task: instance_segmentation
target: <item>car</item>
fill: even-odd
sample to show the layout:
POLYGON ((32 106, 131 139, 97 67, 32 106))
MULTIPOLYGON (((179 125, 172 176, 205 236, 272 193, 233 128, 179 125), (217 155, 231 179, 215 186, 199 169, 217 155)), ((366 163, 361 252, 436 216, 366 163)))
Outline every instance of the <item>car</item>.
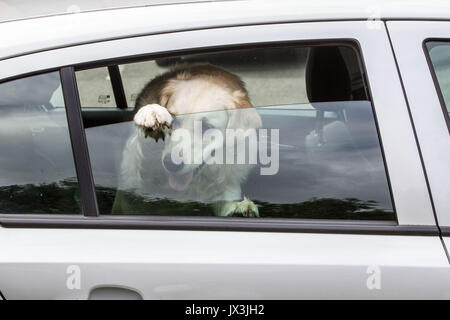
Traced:
MULTIPOLYGON (((0 288, 2 299, 450 299, 450 185, 450 21, 450 5, 442 1, 409 1, 407 6, 388 1, 273 1, 239 1, 145 3, 130 7, 7 16, 0 24, 0 288), (136 105, 149 81, 172 70, 201 65, 215 66, 242 80, 246 89, 222 89, 227 96, 248 94, 248 108, 220 107, 209 98, 195 114, 178 114, 169 107, 175 93, 155 107, 171 112, 164 140, 152 137, 152 128, 141 128, 135 124, 136 105), (200 138, 202 142, 189 142, 177 155, 181 162, 169 166, 163 155, 185 124, 201 128, 185 139, 200 138), (208 183, 197 184, 197 193, 188 192, 199 176, 208 176, 208 183), (219 203, 233 208, 217 214, 213 207, 219 203), (252 205, 251 214, 238 210, 244 202, 252 205), (200 160, 190 153, 199 144, 200 160), (261 121, 250 125, 248 112, 261 121), (220 145, 204 155, 212 142, 220 145), (227 150, 225 142, 240 142, 227 150), (229 125, 239 120, 239 127, 229 125)), ((200 83, 182 77, 170 79, 193 85, 181 97, 210 91, 197 89, 200 83)))

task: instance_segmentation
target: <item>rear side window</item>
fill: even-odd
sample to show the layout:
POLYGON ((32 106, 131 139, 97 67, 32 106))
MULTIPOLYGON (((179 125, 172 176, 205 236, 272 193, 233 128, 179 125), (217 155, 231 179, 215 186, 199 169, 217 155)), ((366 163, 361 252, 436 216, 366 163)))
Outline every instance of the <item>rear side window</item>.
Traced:
MULTIPOLYGON (((119 66, 126 105, 101 113, 87 108, 82 109, 100 214, 190 216, 211 216, 275 218, 375 220, 395 220, 388 182, 371 102, 357 50, 352 45, 328 45, 324 46, 294 46, 241 49, 185 55, 170 56, 160 59, 127 63, 119 66)), ((97 83, 93 80, 88 86, 95 90, 97 83)))
POLYGON ((54 72, 2 83, 0 85, 0 213, 49 214, 81 214, 81 208, 78 195, 78 186, 74 164, 60 79, 58 72, 54 72))
POLYGON ((92 69, 78 72, 76 76, 81 99, 80 103, 82 108, 115 108, 116 104, 111 83, 110 75, 107 66, 102 68, 92 69), (95 83, 95 88, 89 85, 95 83))
POLYGON ((428 50, 429 57, 431 61, 435 77, 437 81, 438 89, 444 104, 443 107, 444 115, 446 118, 448 123, 450 124, 449 116, 450 114, 450 42, 434 41, 425 43, 428 50))

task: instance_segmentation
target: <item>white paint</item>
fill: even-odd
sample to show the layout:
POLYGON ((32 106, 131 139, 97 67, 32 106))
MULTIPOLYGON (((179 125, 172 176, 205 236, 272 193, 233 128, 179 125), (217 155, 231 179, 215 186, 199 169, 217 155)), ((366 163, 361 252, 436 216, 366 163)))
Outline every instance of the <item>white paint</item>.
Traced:
POLYGON ((388 26, 392 39, 399 66, 412 114, 426 169, 439 224, 443 226, 450 226, 450 141, 448 129, 442 109, 422 45, 424 40, 428 38, 443 38, 450 39, 450 22, 389 22, 388 26))
MULTIPOLYGON (((0 59, 13 55, 40 50, 123 37, 192 29, 241 25, 249 25, 257 23, 270 23, 300 21, 346 20, 350 19, 371 20, 372 16, 369 7, 375 5, 373 0, 349 0, 336 2, 332 0, 300 1, 255 1, 229 1, 197 3, 105 10, 32 19, 10 22, 0 23, 0 59)), ((380 19, 396 18, 405 19, 448 19, 450 15, 450 7, 447 1, 437 0, 402 0, 398 1, 382 0, 377 0, 376 4, 380 11, 380 19)), ((377 21, 373 21, 371 27, 377 29, 377 21)))
POLYGON ((146 299, 221 299, 242 299, 246 298, 267 299, 320 298, 324 299, 407 298, 450 298, 450 269, 438 237, 313 234, 249 232, 167 231, 146 230, 6 229, 0 228, 0 286, 7 299, 28 298, 45 299, 49 298, 72 299, 87 298, 91 288, 102 286, 116 286, 132 288, 141 294, 146 299), (82 272, 81 290, 67 290, 66 285, 66 269, 68 264, 78 264, 82 272), (382 290, 368 290, 367 285, 367 267, 373 265, 379 266, 382 271, 382 290))

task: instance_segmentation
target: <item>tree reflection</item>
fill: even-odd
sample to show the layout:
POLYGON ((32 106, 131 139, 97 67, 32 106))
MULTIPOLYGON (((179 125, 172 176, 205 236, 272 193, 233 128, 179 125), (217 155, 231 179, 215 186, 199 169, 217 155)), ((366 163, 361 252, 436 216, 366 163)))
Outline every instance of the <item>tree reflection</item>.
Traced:
POLYGON ((314 198, 300 203, 288 203, 280 204, 254 201, 257 203, 261 217, 284 218, 311 219, 336 219, 359 220, 395 220, 395 215, 393 211, 379 208, 377 201, 365 201, 353 198, 340 199, 330 198, 314 198))
POLYGON ((76 178, 72 178, 58 182, 37 185, 33 184, 17 185, 4 186, 0 187, 0 213, 12 213, 17 214, 22 213, 26 214, 30 213, 37 214, 77 214, 81 213, 81 204, 79 198, 78 184, 76 178))
MULTIPOLYGON (((5 186, 0 187, 0 213, 69 214, 81 213, 81 203, 79 198, 78 183, 74 178, 54 183, 35 185, 30 184, 5 186)), ((395 220, 395 215, 393 211, 379 208, 376 201, 365 201, 354 198, 339 199, 331 198, 314 198, 300 203, 271 203, 260 201, 253 201, 258 205, 260 216, 268 218, 326 219, 369 220, 395 220)), ((213 216, 214 212, 211 204, 192 201, 188 202, 181 202, 168 199, 143 197, 132 192, 125 192, 129 204, 132 209, 121 214, 171 216, 213 216)), ((99 186, 96 186, 97 199, 100 212, 110 212, 116 195, 116 189, 99 186)))

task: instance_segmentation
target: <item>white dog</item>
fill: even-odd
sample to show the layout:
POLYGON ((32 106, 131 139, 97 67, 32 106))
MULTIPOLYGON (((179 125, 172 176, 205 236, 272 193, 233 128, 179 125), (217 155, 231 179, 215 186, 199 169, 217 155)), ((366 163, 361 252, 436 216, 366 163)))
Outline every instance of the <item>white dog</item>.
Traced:
MULTIPOLYGON (((196 139, 195 126, 200 124, 203 132, 211 127, 225 134, 226 129, 240 129, 241 134, 235 139, 243 139, 248 129, 258 129, 261 125, 261 119, 250 103, 247 92, 242 81, 234 74, 212 65, 190 65, 176 68, 154 79, 142 90, 137 99, 134 120, 136 128, 128 139, 123 155, 119 180, 119 190, 131 190, 139 194, 149 194, 149 188, 155 194, 155 189, 163 185, 169 185, 178 200, 214 203, 216 215, 223 216, 235 216, 258 217, 258 209, 256 205, 241 194, 241 184, 245 181, 252 166, 248 164, 243 165, 208 163, 207 159, 219 151, 232 152, 223 140, 217 139, 208 140, 196 139), (154 143, 151 150, 145 150, 148 143, 147 135, 158 141, 160 137, 165 143, 158 151, 154 143), (158 152, 162 153, 159 163, 145 163, 147 152, 158 152), (175 133, 180 128, 191 134, 193 138, 185 141, 175 140, 175 133), (180 161, 173 161, 174 148, 180 148, 186 151, 179 155, 180 161), (162 165, 165 177, 160 177, 154 168, 162 165)), ((114 202, 113 213, 125 213, 133 207, 128 204, 123 194, 119 191, 114 202)))

